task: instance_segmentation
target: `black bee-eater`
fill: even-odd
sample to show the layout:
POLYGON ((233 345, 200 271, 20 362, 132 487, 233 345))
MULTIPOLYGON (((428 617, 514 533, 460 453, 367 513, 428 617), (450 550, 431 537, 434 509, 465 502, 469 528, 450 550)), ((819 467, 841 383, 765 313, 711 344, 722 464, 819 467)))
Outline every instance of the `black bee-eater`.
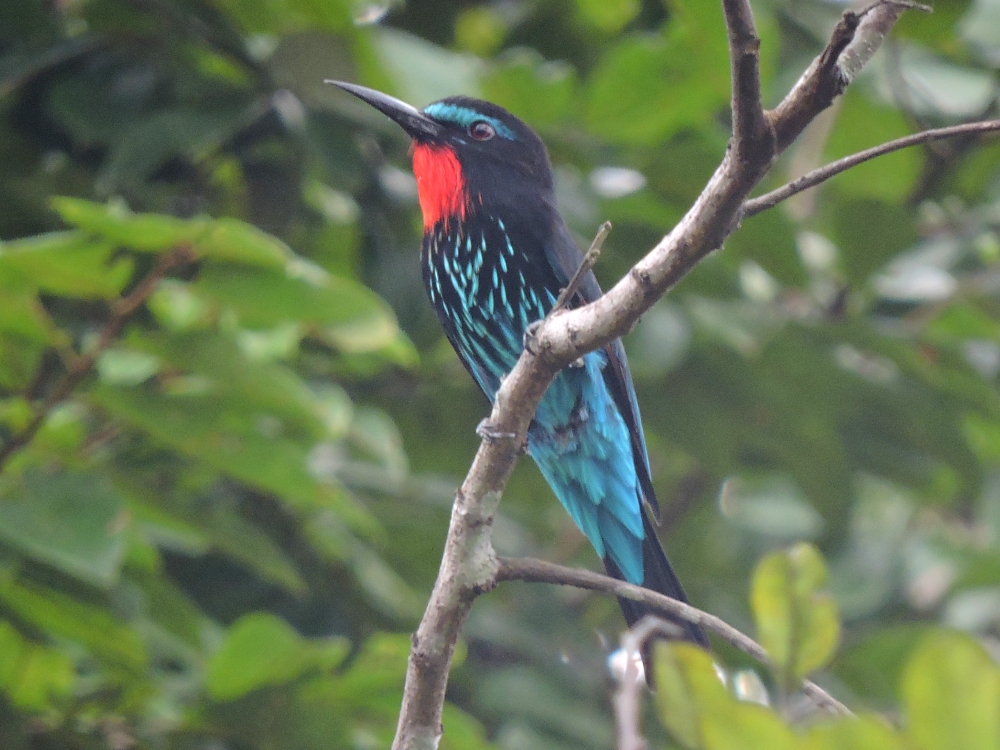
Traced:
MULTIPOLYGON (((582 255, 556 207, 551 164, 544 143, 526 124, 498 105, 458 95, 430 104, 421 111, 388 95, 356 85, 330 81, 379 110, 401 126, 413 140, 412 159, 423 217, 422 268, 426 291, 451 344, 481 390, 492 402, 502 380, 520 357, 526 328, 546 315, 583 260, 582 255)), ((623 346, 617 340, 560 372, 542 399, 527 434, 527 450, 559 500, 597 551, 611 575, 686 602, 685 594, 655 534, 650 516, 659 514, 638 406, 623 346)), ((570 306, 589 303, 603 294, 595 277, 587 272, 570 306)), ((619 599, 630 626, 647 612, 637 602, 619 599)), ((707 646, 704 632, 687 622, 677 621, 685 638, 707 646)))

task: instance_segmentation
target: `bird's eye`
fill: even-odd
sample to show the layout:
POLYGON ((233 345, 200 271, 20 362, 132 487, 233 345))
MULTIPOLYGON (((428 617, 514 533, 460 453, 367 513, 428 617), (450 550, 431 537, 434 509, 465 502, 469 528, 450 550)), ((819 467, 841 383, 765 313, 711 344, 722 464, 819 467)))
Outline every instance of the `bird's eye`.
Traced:
POLYGON ((475 139, 481 141, 486 141, 492 139, 495 135, 495 128, 487 122, 481 120, 475 122, 470 125, 468 131, 470 136, 475 139))

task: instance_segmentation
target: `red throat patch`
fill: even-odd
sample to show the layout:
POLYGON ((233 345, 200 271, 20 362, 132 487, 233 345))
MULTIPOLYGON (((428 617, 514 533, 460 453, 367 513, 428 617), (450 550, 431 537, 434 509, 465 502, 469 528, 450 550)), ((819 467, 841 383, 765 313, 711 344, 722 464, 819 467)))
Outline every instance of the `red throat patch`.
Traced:
POLYGON ((457 156, 452 148, 445 146, 422 144, 415 144, 413 151, 413 170, 415 175, 425 231, 432 229, 442 219, 446 224, 451 219, 464 220, 468 205, 465 178, 457 156))

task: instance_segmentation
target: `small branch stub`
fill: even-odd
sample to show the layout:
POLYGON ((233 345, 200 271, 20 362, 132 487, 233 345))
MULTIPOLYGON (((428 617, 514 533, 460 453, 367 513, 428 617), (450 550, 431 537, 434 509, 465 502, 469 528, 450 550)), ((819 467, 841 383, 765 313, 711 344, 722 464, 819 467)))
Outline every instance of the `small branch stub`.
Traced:
POLYGON ((548 315, 552 315, 563 309, 577 292, 584 276, 594 268, 599 258, 603 244, 612 229, 612 223, 606 220, 599 228, 591 244, 580 265, 558 297, 548 315))

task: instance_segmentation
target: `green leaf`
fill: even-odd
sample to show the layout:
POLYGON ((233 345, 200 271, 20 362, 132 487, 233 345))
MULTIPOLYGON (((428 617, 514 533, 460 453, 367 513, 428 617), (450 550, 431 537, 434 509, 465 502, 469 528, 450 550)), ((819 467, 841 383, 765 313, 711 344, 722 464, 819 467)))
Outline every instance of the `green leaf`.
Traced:
POLYGON ((725 710, 706 716, 704 725, 705 750, 743 750, 750 748, 757 750, 797 750, 799 744, 795 735, 776 713, 762 706, 748 703, 736 703, 727 711, 725 710))
POLYGON ((55 703, 63 698, 68 697, 76 679, 75 666, 68 656, 60 651, 33 643, 24 637, 9 623, 0 620, 0 691, 7 695, 13 704, 21 709, 33 712, 43 712, 56 708, 55 703))
POLYGON ((240 394, 202 380, 191 383, 193 390, 161 393, 137 389, 122 389, 99 385, 88 394, 94 401, 166 445, 218 471, 275 495, 300 508, 330 508, 352 528, 370 530, 376 527, 371 516, 340 484, 314 476, 310 463, 313 441, 285 433, 281 421, 268 414, 248 410, 240 394))
POLYGON ((162 326, 171 331, 175 332, 207 327, 211 321, 209 302, 194 292, 191 284, 173 279, 164 279, 159 284, 147 302, 147 306, 162 326))
MULTIPOLYGON (((407 636, 382 632, 368 638, 348 667, 331 674, 304 677, 289 690, 276 694, 264 694, 255 701, 252 695, 245 699, 253 708, 240 715, 240 720, 234 723, 234 734, 247 745, 256 746, 268 740, 276 747, 293 747, 299 750, 325 750, 344 747, 389 747, 396 725, 410 642, 407 636)), ((482 726, 450 704, 445 704, 443 717, 444 735, 441 739, 441 750, 477 750, 491 746, 484 741, 482 726)))
POLYGON ((977 338, 1000 342, 1000 322, 990 315, 984 304, 971 300, 951 304, 931 321, 926 330, 927 338, 935 342, 958 341, 977 338))
POLYGON ((317 683, 313 686, 304 686, 304 690, 318 697, 317 693, 326 692, 325 698, 319 705, 338 705, 355 712, 384 711, 393 718, 398 711, 399 696, 403 685, 407 666, 407 658, 412 645, 409 637, 386 633, 377 633, 366 641, 356 659, 352 660, 350 669, 325 684, 317 683))
MULTIPOLYGON (((28 386, 38 369, 45 348, 36 341, 23 339, 17 336, 6 335, 0 330, 0 386, 13 392, 21 391, 28 386)), ((4 313, 0 310, 0 317, 4 313)), ((0 300, 0 308, 3 306, 0 300)))
POLYGON ((294 563, 264 530, 245 519, 235 504, 217 496, 209 500, 191 487, 185 488, 182 499, 158 487, 148 487, 132 479, 119 476, 117 480, 127 498, 129 511, 135 519, 136 525, 149 543, 191 556, 203 555, 212 550, 227 555, 255 572, 264 580, 281 586, 294 595, 302 595, 307 587, 294 563))
MULTIPOLYGON (((831 161, 910 133, 911 129, 907 118, 895 108, 877 104, 854 88, 849 88, 842 98, 835 125, 826 144, 825 159, 831 161)), ((919 149, 903 149, 859 165, 836 177, 832 183, 838 190, 853 197, 881 199, 889 203, 900 203, 908 194, 920 170, 923 158, 919 149)), ((862 222, 854 215, 858 229, 869 226, 868 222, 862 222)))
POLYGON ((321 29, 329 31, 349 31, 353 23, 348 0, 219 0, 218 5, 227 15, 241 25, 246 32, 261 34, 289 33, 306 29, 321 29))
MULTIPOLYGON (((170 336, 154 334, 130 337, 128 344, 140 351, 187 373, 207 378, 206 387, 238 396, 246 416, 257 419, 267 416, 281 420, 278 430, 281 434, 304 435, 315 441, 342 437, 328 428, 348 421, 341 415, 324 414, 325 405, 292 370, 280 364, 254 361, 243 354, 229 337, 206 331, 195 331, 170 336)), ((346 399, 343 405, 349 409, 350 401, 346 399)))
POLYGON ((77 231, 50 233, 0 244, 0 279, 7 277, 22 278, 37 288, 54 295, 85 299, 111 299, 118 296, 132 275, 132 263, 124 258, 111 262, 113 245, 105 241, 95 239, 77 231))
MULTIPOLYGON (((51 345, 66 345, 69 337, 55 326, 37 296, 35 286, 19 273, 15 276, 0 270, 0 386, 15 391, 23 390, 35 375, 44 350, 51 345)), ((0 262, 5 258, 0 254, 0 262)))
POLYGON ((796 240, 793 226, 784 213, 775 211, 769 211, 747 220, 743 225, 726 243, 726 258, 731 261, 744 257, 753 259, 783 284, 802 286, 805 280, 802 263, 797 253, 796 240))
POLYGON ((995 464, 1000 462, 1000 422, 985 417, 974 413, 970 413, 965 416, 963 430, 970 446, 981 461, 995 464))
POLYGON ((307 587, 293 561, 260 528, 243 519, 234 508, 224 508, 212 513, 210 518, 203 520, 201 526, 208 536, 210 542, 219 550, 258 573, 263 579, 281 586, 294 595, 305 595, 307 587))
POLYGON ((660 642, 656 646, 655 655, 656 705, 661 719, 671 734, 682 746, 691 750, 742 750, 747 747, 762 750, 793 750, 796 745, 795 736, 775 713, 762 706, 737 701, 727 690, 709 653, 689 644, 660 642))
POLYGON ((18 581, 0 577, 0 602, 25 622, 52 636, 74 641, 86 647, 94 656, 134 673, 141 673, 147 666, 146 650, 138 631, 112 616, 107 608, 79 600, 59 591, 26 581, 18 581))
POLYGON ((871 275, 882 268, 891 258, 912 245, 917 238, 914 216, 907 207, 868 197, 823 201, 820 206, 821 211, 829 216, 832 232, 829 238, 840 248, 839 265, 852 284, 860 285, 868 283, 871 275))
POLYGON ((194 238, 194 249, 202 256, 212 260, 233 262, 268 268, 284 268, 286 264, 295 260, 295 256, 285 243, 248 223, 232 218, 205 220, 204 230, 194 238))
POLYGON ((394 342, 398 329, 393 312, 378 296, 357 282, 331 275, 318 267, 303 262, 291 265, 288 272, 208 266, 193 287, 200 296, 233 309, 242 325, 252 328, 272 328, 290 322, 297 322, 312 327, 316 335, 351 352, 374 351, 394 342))
POLYGON ((824 721, 811 727, 805 740, 800 750, 903 750, 906 746, 901 735, 893 729, 882 716, 861 715, 824 721))
POLYGON ((102 237, 115 244, 146 252, 160 252, 188 245, 198 255, 212 260, 225 261, 282 269, 295 256, 284 243, 250 224, 231 218, 212 219, 201 217, 186 220, 156 213, 133 213, 120 200, 103 204, 69 197, 55 197, 49 202, 65 222, 102 237))
POLYGON ((40 562, 50 565, 83 581, 102 587, 110 587, 118 578, 124 552, 122 526, 123 501, 114 488, 100 475, 77 472, 49 472, 34 470, 25 473, 16 484, 8 483, 0 484, 0 536, 4 541, 40 562))
POLYGON ((35 291, 25 279, 14 280, 0 276, 0 331, 15 335, 20 338, 43 344, 65 341, 67 337, 59 332, 48 316, 36 295, 35 291))
POLYGON ((209 694, 216 700, 232 700, 260 688, 289 682, 311 669, 330 669, 336 666, 348 652, 348 643, 340 638, 321 643, 307 641, 281 620, 271 614, 255 613, 241 618, 231 626, 220 649, 207 664, 206 685, 209 694))
MULTIPOLYGON (((267 713, 260 722, 261 730, 274 732, 278 744, 303 750, 325 750, 332 747, 352 747, 356 746, 387 747, 391 744, 397 721, 399 704, 411 644, 408 636, 381 632, 367 639, 349 668, 334 674, 304 679, 296 688, 288 703, 267 702, 262 707, 267 713)), ((444 732, 440 742, 441 750, 485 750, 494 746, 486 742, 483 729, 479 722, 450 703, 445 703, 442 721, 444 732)))
POLYGON ((141 591, 143 598, 143 613, 148 619, 149 624, 162 634, 174 640, 177 645, 174 650, 190 656, 197 654, 198 668, 201 668, 202 649, 207 635, 221 632, 221 627, 211 620, 196 604, 171 578, 162 575, 160 570, 142 571, 129 570, 129 580, 141 591))
POLYGON ((112 142, 94 185, 96 194, 103 196, 135 191, 172 160, 182 158, 196 163, 222 147, 223 143, 245 124, 246 110, 242 102, 218 101, 213 107, 197 106, 175 106, 152 112, 145 112, 140 120, 117 135, 112 142))
POLYGON ((396 425, 384 412, 370 408, 359 408, 355 412, 351 428, 351 441, 382 464, 387 470, 401 480, 409 472, 409 466, 401 436, 396 425))
POLYGON ((661 720, 674 738, 684 747, 692 750, 706 747, 703 724, 709 716, 731 710, 735 701, 727 692, 715 669, 711 656, 703 650, 688 644, 658 642, 655 647, 655 673, 656 686, 655 701, 661 720))
POLYGON ((718 109, 725 106, 729 98, 729 75, 725 37, 717 32, 724 25, 720 6, 710 3, 687 1, 672 3, 671 16, 665 36, 641 35, 628 36, 603 56, 590 76, 585 97, 585 121, 591 132, 617 143, 649 144, 665 140, 686 127, 707 125, 718 109))
MULTIPOLYGON (((893 28, 893 36, 900 39, 910 39, 918 41, 942 52, 955 54, 957 41, 956 37, 959 33, 968 41, 972 41, 965 32, 969 23, 975 24, 979 32, 989 34, 997 28, 996 22, 1000 22, 1000 14, 997 15, 997 21, 991 21, 989 11, 981 16, 975 12, 976 6, 992 6, 991 0, 976 3, 971 0, 948 0, 933 5, 933 13, 905 13, 900 16, 899 21, 893 28)), ((967 58, 962 54, 962 60, 967 58)))
POLYGON ((110 385, 137 385, 146 381, 155 375, 160 369, 162 362, 156 357, 146 353, 122 348, 105 349, 98 357, 95 366, 101 380, 110 385))
POLYGON ((329 512, 318 512, 305 524, 304 533, 316 549, 342 562, 352 572, 373 606, 390 617, 401 620, 418 618, 425 604, 425 598, 408 585, 405 580, 382 559, 376 551, 353 536, 337 516, 329 512))
POLYGON ((496 51, 503 41, 507 31, 507 23, 497 10, 489 6, 472 6, 466 8, 459 13, 455 21, 455 45, 459 48, 485 57, 496 51))
POLYGON ((77 198, 63 197, 52 197, 49 204, 66 223, 102 237, 111 242, 137 250, 157 252, 174 248, 191 242, 201 228, 200 220, 183 220, 175 217, 151 213, 133 214, 122 201, 114 201, 104 204, 77 198))
POLYGON ((735 523, 772 538, 788 540, 817 538, 823 527, 823 519, 809 503, 799 487, 787 477, 771 476, 756 482, 736 477, 729 478, 724 485, 723 502, 725 516, 735 523))
POLYGON ((641 11, 641 3, 636 0, 576 0, 576 10, 581 19, 598 29, 607 33, 617 32, 634 18, 641 11))
POLYGON ((907 719, 909 738, 923 750, 996 750, 1000 745, 1000 670, 982 646, 966 635, 954 632, 938 631, 928 636, 911 656, 902 678, 901 693, 907 719))
POLYGON ((837 647, 840 627, 836 605, 831 596, 820 592, 827 579, 826 567, 817 549, 810 544, 798 544, 786 551, 772 554, 762 560, 754 573, 751 598, 759 639, 775 666, 779 682, 786 691, 792 689, 799 680, 828 662, 837 647))

